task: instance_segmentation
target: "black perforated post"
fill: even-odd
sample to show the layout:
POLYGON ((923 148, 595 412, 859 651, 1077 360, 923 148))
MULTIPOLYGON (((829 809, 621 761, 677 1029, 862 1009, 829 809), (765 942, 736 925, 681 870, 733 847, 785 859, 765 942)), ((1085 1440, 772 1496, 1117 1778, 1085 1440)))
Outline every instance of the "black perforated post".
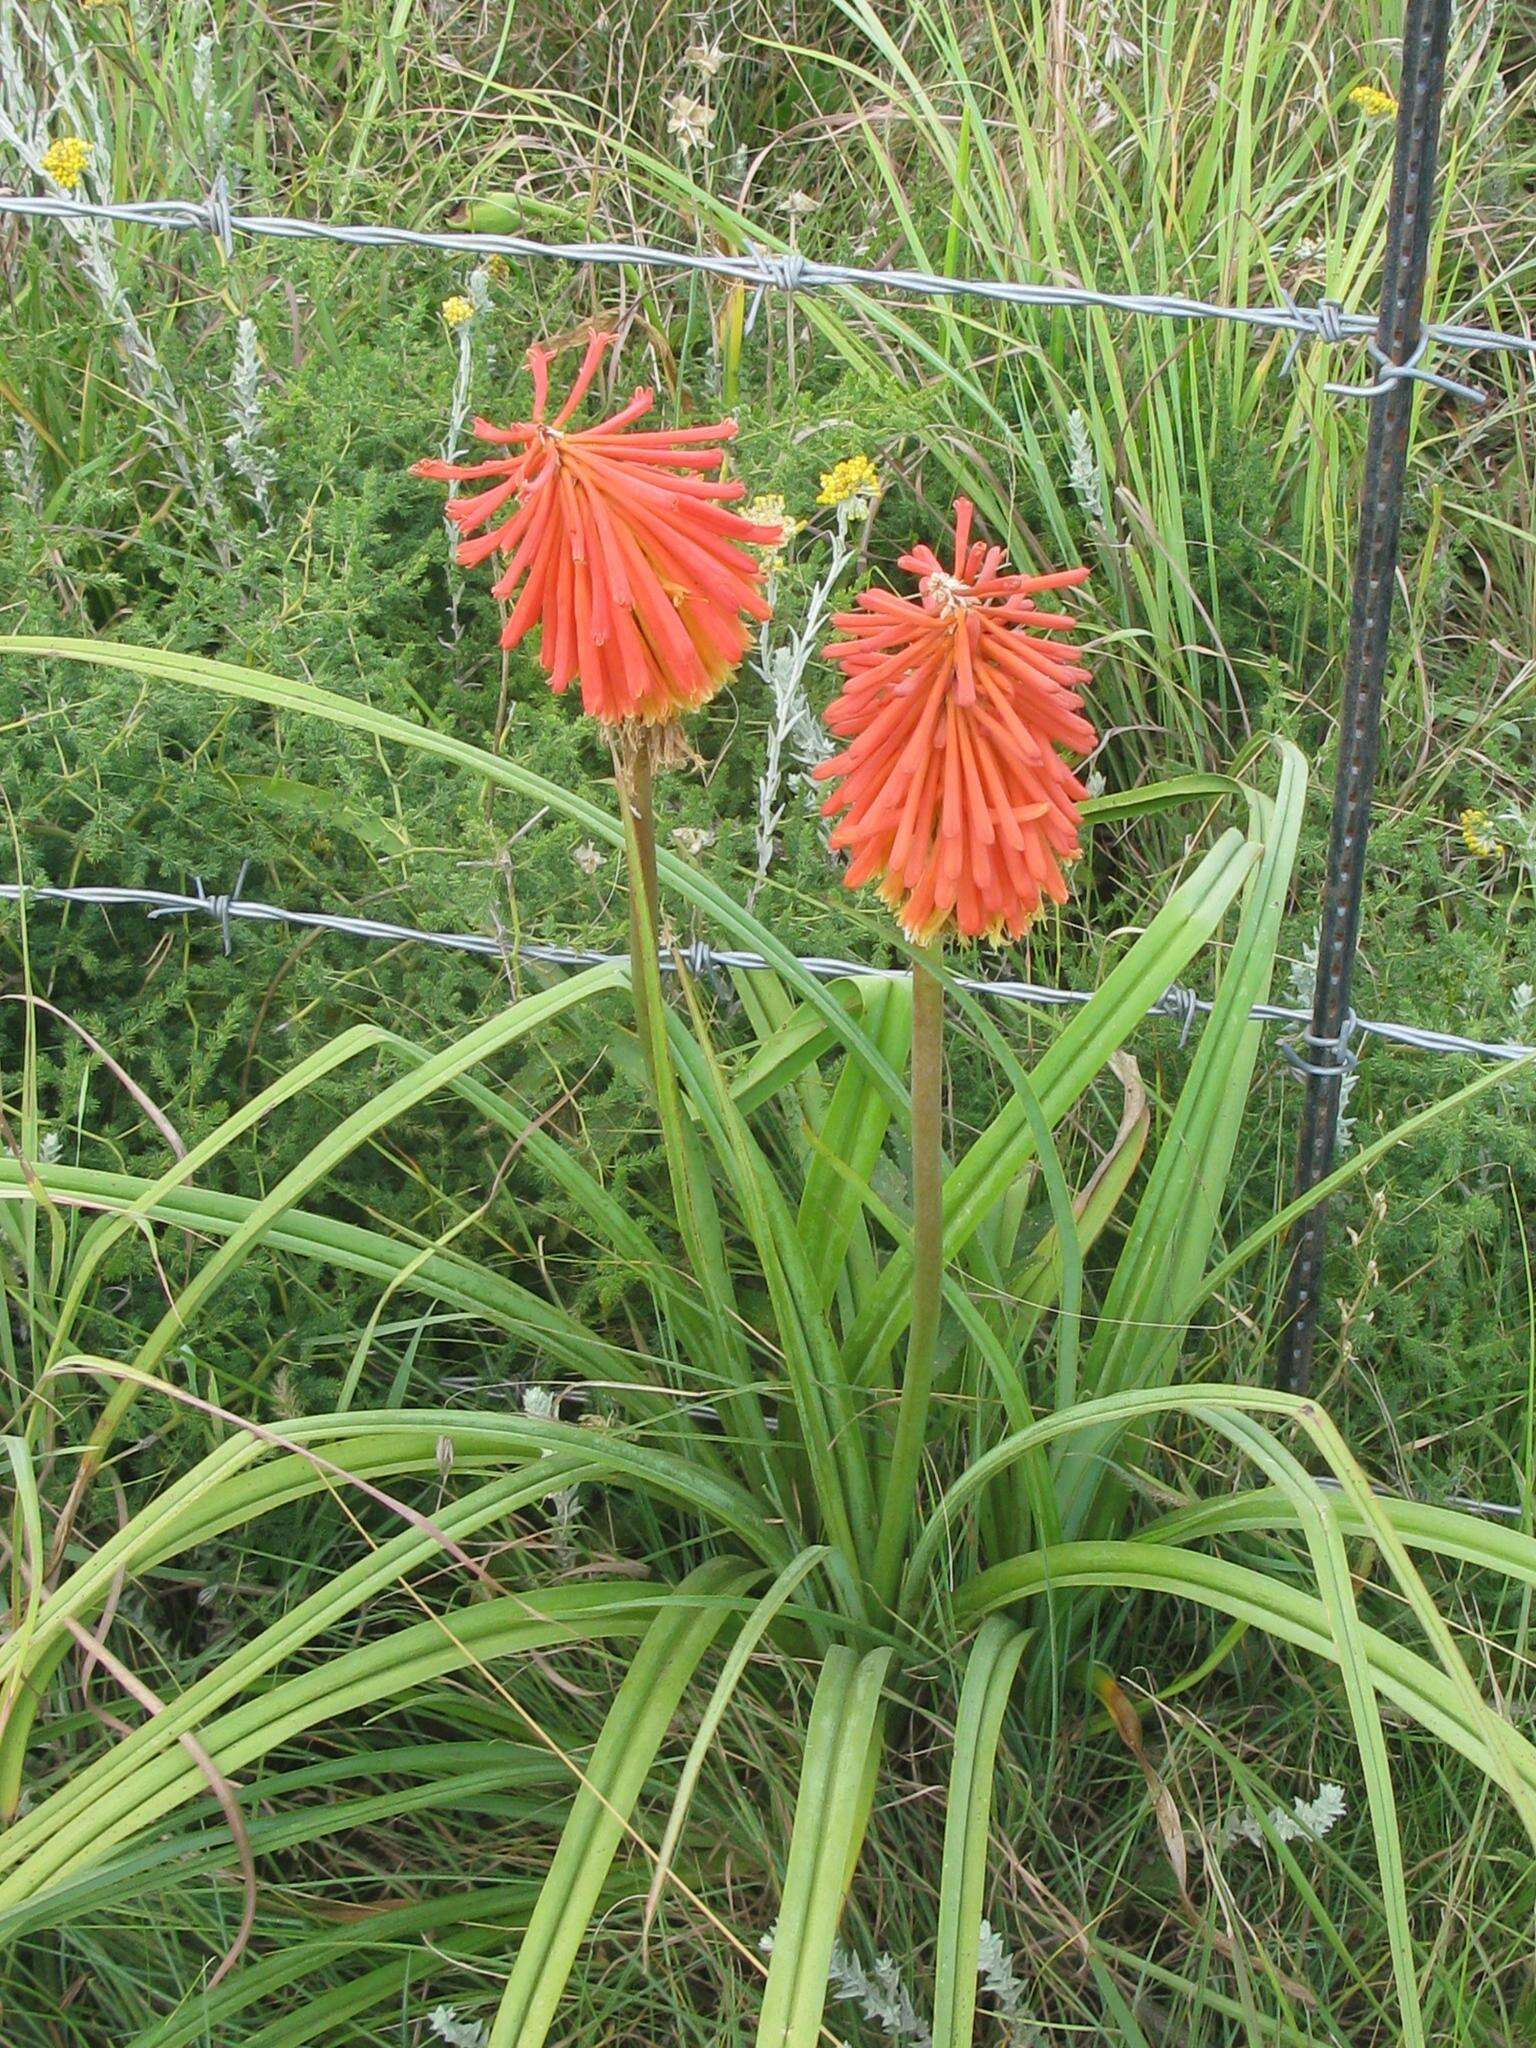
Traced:
MULTIPOLYGON (((1395 366, 1411 364, 1419 347, 1441 107, 1452 0, 1406 0, 1402 71, 1376 351, 1382 371, 1371 406, 1344 683, 1328 864, 1322 905, 1318 970, 1305 1064, 1306 1088, 1295 1184, 1300 1197, 1326 1177, 1333 1161, 1341 1082, 1350 1062, 1351 983, 1358 940, 1367 845, 1414 391, 1412 378, 1393 374, 1395 366)), ((1294 1226, 1276 1373, 1280 1386, 1302 1393, 1310 1383, 1324 1259, 1327 1203, 1320 1200, 1294 1226)))

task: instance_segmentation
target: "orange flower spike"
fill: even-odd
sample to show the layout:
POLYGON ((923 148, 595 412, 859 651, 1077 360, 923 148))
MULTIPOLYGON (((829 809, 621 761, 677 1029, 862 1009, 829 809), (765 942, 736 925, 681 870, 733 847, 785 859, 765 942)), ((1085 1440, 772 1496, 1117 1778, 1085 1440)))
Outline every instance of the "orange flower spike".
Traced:
POLYGON ((1064 869, 1080 849, 1079 807, 1087 793, 1056 749, 1085 753, 1096 739, 1075 690, 1089 675, 1052 636, 1075 629, 1071 615, 1038 610, 1035 597, 1084 582, 1084 568, 1028 577, 1008 571, 1001 549, 971 538, 973 507, 964 498, 956 502, 952 566, 946 569, 928 546, 917 547, 900 562, 918 580, 915 597, 871 589, 833 621, 841 636, 825 652, 843 672, 844 688, 826 713, 826 725, 848 746, 812 773, 834 785, 822 809, 838 819, 830 843, 852 855, 844 880, 852 888, 874 879, 911 938, 924 944, 952 930, 967 938, 1021 936, 1045 897, 1065 901, 1064 869))
POLYGON ((593 384, 615 337, 593 331, 570 389, 549 418, 551 350, 534 346, 526 355, 533 386, 532 419, 503 428, 476 418, 474 436, 504 454, 477 463, 418 462, 412 474, 457 483, 484 482, 487 488, 448 501, 447 517, 462 533, 456 559, 467 568, 500 556, 493 594, 511 607, 500 640, 509 649, 538 626, 540 662, 557 694, 579 679, 584 710, 604 723, 665 722, 706 702, 742 660, 749 642, 748 620, 767 619, 765 559, 748 551, 773 545, 779 529, 755 524, 729 508, 744 496, 743 485, 717 479, 735 423, 632 431, 654 406, 654 393, 641 389, 610 419, 576 430, 568 425, 593 384))

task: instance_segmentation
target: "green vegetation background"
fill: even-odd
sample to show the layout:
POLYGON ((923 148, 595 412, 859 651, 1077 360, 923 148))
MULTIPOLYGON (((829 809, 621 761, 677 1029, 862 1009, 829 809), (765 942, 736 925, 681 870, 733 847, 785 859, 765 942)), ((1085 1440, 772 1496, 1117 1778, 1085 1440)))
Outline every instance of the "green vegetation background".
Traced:
MULTIPOLYGON (((1353 84, 1393 82, 1392 27, 1352 0, 1234 23, 1214 5, 1076 10, 1055 153, 1050 16, 1030 9, 808 7, 734 16, 349 6, 284 16, 178 5, 30 8, 27 19, 82 51, 96 190, 126 198, 198 191, 217 151, 254 209, 440 225, 466 196, 505 193, 519 227, 554 238, 625 232, 738 248, 748 221, 826 255, 1273 298, 1281 288, 1369 305, 1391 133, 1348 103, 1353 84), (706 147, 684 153, 674 127, 678 92, 712 106, 706 147)), ((738 473, 811 520, 820 470, 865 451, 890 482, 869 534, 870 573, 943 526, 954 490, 968 488, 1019 559, 1087 559, 1107 787, 1229 761, 1252 732, 1289 733, 1329 772, 1364 413, 1318 389, 1343 364, 1231 332, 855 300, 767 306, 743 343, 740 302, 701 284, 547 266, 498 278, 474 327, 473 406, 496 417, 518 408, 526 343, 598 316, 626 321, 625 372, 683 414, 739 413, 738 473)), ((560 782, 596 787, 607 763, 570 704, 551 700, 526 649, 502 666, 484 580, 450 573, 437 492, 406 473, 444 437, 458 357, 439 305, 467 279, 451 258, 243 243, 229 263, 200 238, 124 232, 117 270, 184 413, 167 428, 135 392, 112 321, 63 229, 4 230, 0 397, 13 429, 0 552, 4 629, 108 634, 288 672, 498 745, 560 782), (227 456, 231 383, 239 318, 256 322, 270 523, 227 456), (218 487, 218 517, 179 479, 173 446, 218 487)), ((11 870, 28 881, 226 887, 248 860, 247 890, 276 902, 507 935, 507 964, 240 926, 225 958, 216 927, 42 907, 0 915, 6 993, 31 985, 100 1041, 191 1140, 353 1017, 380 1017, 429 1045, 464 1029, 528 977, 518 938, 620 945, 624 897, 611 860, 588 872, 575 834, 420 760, 406 764, 331 732, 108 675, 6 663, 0 681, 11 870)), ((1430 398, 1420 405, 1357 1007, 1489 1037, 1536 1036, 1536 879, 1533 456, 1530 375, 1489 356, 1470 367, 1493 396, 1484 414, 1430 398), (1459 820, 1486 812, 1494 851, 1475 852, 1459 820)), ((1338 1203, 1320 1389, 1367 1461, 1419 1493, 1513 1496, 1531 1345, 1531 1275, 1515 1220, 1536 1210, 1536 1136, 1493 1095, 1431 1131, 1338 1203)), ((1436 242, 1436 309, 1518 327, 1536 304, 1533 46, 1514 10, 1467 6, 1453 57, 1445 225, 1436 242)), ((530 1223, 542 1192, 460 1108, 436 1105, 344 1171, 335 1203, 430 1239, 461 1222, 524 1278, 560 1258, 559 1226, 530 1223)), ((324 1408, 340 1383, 371 1298, 253 1262, 195 1339, 205 1386, 257 1415, 324 1408)), ((770 698, 750 665, 698 724, 699 770, 665 782, 660 827, 719 876, 747 883, 770 698)), ((1091 987, 1106 934, 1141 922, 1184 856, 1178 826, 1096 833, 1070 910, 993 968, 1091 987)), ((622 1187, 651 1173, 630 1087, 578 1043, 503 1072, 622 1187)), ((798 789, 759 906, 800 950, 880 956, 881 921, 845 895, 798 789)), ((65 1158, 154 1165, 161 1140, 75 1035, 43 1019, 44 1106, 65 1158)), ((383 1329, 367 1366, 373 1400, 499 1389, 530 1370, 461 1327, 383 1329)), ((1234 1232, 1288 1192, 1296 1087, 1271 1059, 1243 1130, 1234 1232)), ((265 1186, 378 1077, 348 1070, 222 1161, 231 1186, 265 1186)), ((1461 1078, 1449 1063, 1372 1045, 1348 1111, 1361 1132, 1385 1130, 1461 1078)), ((128 1247, 97 1312, 100 1350, 159 1311, 159 1276, 128 1247)), ((1238 1303, 1206 1336, 1212 1373, 1262 1375, 1268 1329, 1238 1303)), ((1304 984, 1327 826, 1319 787, 1286 944, 1304 984)), ((187 1607, 138 1617, 168 1656, 203 1653, 245 1596, 228 1589, 212 1623, 187 1607)), ((1155 1022, 1136 1049, 1155 1102, 1176 1092, 1178 1028, 1155 1022)), ((823 555, 815 526, 798 538, 780 601, 793 621, 823 555)), ((958 1122, 981 1122, 991 1082, 962 1052, 952 1080, 958 1122)), ((1130 1766, 1112 1788, 1079 1786, 1085 1809, 1140 1811, 1130 1766)), ((1295 1722, 1258 1734, 1300 1769, 1309 1750, 1295 1722)), ((4 1072, 19 1070, 22 1007, 5 1006, 4 1072)), ((1048 1041, 1051 1017, 1009 1013, 1021 1048, 1048 1041)), ((21 35, 18 64, 46 100, 41 44, 21 35)), ((612 1277, 592 1271, 562 1281, 599 1297, 612 1277)))

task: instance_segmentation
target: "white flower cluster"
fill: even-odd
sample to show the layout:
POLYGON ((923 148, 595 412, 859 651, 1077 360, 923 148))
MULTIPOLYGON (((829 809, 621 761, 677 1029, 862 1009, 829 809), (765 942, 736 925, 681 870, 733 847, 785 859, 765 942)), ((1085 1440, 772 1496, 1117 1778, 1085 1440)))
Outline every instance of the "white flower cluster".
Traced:
POLYGON ((273 521, 272 488, 276 478, 270 453, 262 441, 263 427, 260 386, 261 365, 255 320, 243 315, 237 324, 235 356, 230 389, 230 416, 233 426, 223 445, 232 468, 242 477, 263 520, 263 531, 271 531, 273 521))
POLYGON ((1093 444, 1087 418, 1080 408, 1074 408, 1069 416, 1067 425, 1069 485, 1081 508, 1092 524, 1101 531, 1106 528, 1103 475, 1093 444))
POLYGON ((427 2014, 427 2023, 434 2036, 451 2048, 484 2048, 488 2038, 488 2030, 483 2024, 461 2021, 453 2007, 445 2004, 434 2008, 427 2014))
MULTIPOLYGON (((931 2036, 901 1978, 898 1966, 889 1953, 882 1952, 869 1970, 843 1942, 835 1941, 828 1964, 828 1985, 833 1996, 858 2006, 891 2042, 914 2044, 914 2048, 931 2048, 931 2036)), ((984 1919, 979 1928, 977 1971, 983 1990, 991 1996, 1012 2048, 1034 2048, 1040 2037, 1024 2016, 1024 1988, 1001 1938, 984 1919)), ((759 1947, 765 1953, 773 1953, 777 1925, 760 1938, 759 1947)))
MULTIPOLYGON (((551 1490, 546 1503, 552 1517, 556 1554, 567 1561, 574 1552, 574 1533, 580 1512, 580 1488, 573 1486, 551 1490)), ((522 1403, 524 1414, 535 1421, 552 1421, 557 1419, 558 1395, 543 1387, 530 1384, 523 1390, 522 1403)), ((542 1455, 551 1456, 553 1452, 546 1450, 542 1455)))
POLYGON ((795 779, 809 793, 809 771, 835 749, 804 691, 804 679, 816 655, 833 592, 857 553, 840 508, 826 569, 811 595, 803 621, 782 646, 772 644, 772 621, 762 629, 754 665, 771 692, 773 715, 768 731, 764 767, 759 781, 755 843, 755 875, 746 898, 751 909, 771 865, 788 801, 786 756, 795 764, 795 779))
MULTIPOLYGON (((1289 1812, 1279 1807, 1272 1808, 1266 1818, 1269 1831, 1281 1841, 1303 1840, 1316 1841, 1325 1837, 1345 1814, 1346 1800, 1343 1788, 1336 1783, 1324 1782, 1310 1802, 1297 1795, 1289 1812)), ((1258 1847, 1266 1840, 1265 1826, 1250 1808, 1226 1816, 1220 1832, 1221 1845, 1228 1848, 1239 1840, 1258 1847)))

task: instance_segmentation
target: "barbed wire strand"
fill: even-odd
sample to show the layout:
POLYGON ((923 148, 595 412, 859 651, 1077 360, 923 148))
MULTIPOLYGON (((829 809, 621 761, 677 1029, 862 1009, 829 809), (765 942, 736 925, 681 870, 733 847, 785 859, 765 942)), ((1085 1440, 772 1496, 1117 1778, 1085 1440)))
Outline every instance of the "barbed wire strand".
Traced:
MULTIPOLYGON (((627 963, 627 954, 503 938, 492 934, 438 931, 376 919, 278 906, 239 894, 248 862, 230 892, 209 894, 197 878, 192 893, 113 886, 0 885, 0 901, 143 909, 151 917, 206 917, 220 925, 226 953, 232 949, 231 926, 238 921, 320 931, 387 944, 415 944, 506 961, 522 959, 570 969, 627 963)), ((1406 1023, 1353 1017, 1345 1037, 1369 1036, 1413 1050, 1513 1062, 1536 1056, 1536 1046, 1478 1039, 1406 1023)), ((1093 992, 1042 985, 1020 979, 956 976, 958 985, 977 996, 1038 1007, 1076 1007, 1091 1001, 1093 992)), ((698 979, 730 972, 777 971, 773 962, 760 955, 691 941, 668 950, 660 965, 672 972, 678 959, 698 979)), ((833 957, 807 956, 797 960, 803 970, 821 980, 903 977, 907 969, 833 957)), ((1186 1039, 1196 1019, 1211 1012, 1213 1002, 1176 983, 1151 1004, 1147 1014, 1177 1020, 1186 1039)), ((1251 1020, 1293 1026, 1312 1050, 1323 1050, 1307 1034, 1311 1011, 1261 1003, 1249 1011, 1251 1020)), ((1343 1064, 1352 1068, 1355 1057, 1345 1042, 1343 1064)))
MULTIPOLYGON (((389 943, 412 943, 500 959, 531 959, 550 965, 575 967, 627 963, 627 955, 535 943, 510 943, 489 934, 434 931, 378 920, 288 909, 240 896, 239 888, 250 863, 243 863, 234 891, 209 895, 199 879, 192 894, 113 886, 0 885, 0 901, 50 902, 99 908, 140 908, 150 916, 205 916, 220 924, 226 953, 231 949, 231 925, 236 920, 303 928, 389 943)), ((1469 1055, 1511 1061, 1536 1056, 1536 1047, 1480 1041, 1408 1025, 1352 1017, 1350 1029, 1419 1050, 1469 1055)), ((957 977, 963 987, 980 995, 1033 1005, 1074 1007, 1090 1000, 1089 993, 1012 980, 957 977)), ((662 958, 663 970, 672 971, 678 958, 695 975, 732 969, 777 971, 772 962, 752 953, 712 949, 695 941, 662 958)), ((1181 1044, 1198 1015, 1209 1013, 1213 1004, 1176 983, 1147 1012, 1181 1022, 1181 1044)), ((830 958, 805 957, 798 965, 821 978, 870 977, 895 978, 907 970, 830 958)), ((1440 1503, 1493 1519, 1523 1521, 1524 1508, 1456 1493, 1440 1503)), ((1259 1004, 1248 1013, 1253 1020, 1307 1026, 1311 1012, 1259 1004)), ((1319 1484, 1337 1486, 1326 1477, 1319 1484)))
POLYGON ((774 249, 752 240, 741 254, 668 248, 642 243, 595 241, 556 244, 507 233, 407 228, 388 224, 342 224, 298 217, 234 212, 221 178, 203 199, 109 203, 58 195, 0 194, 0 214, 39 219, 88 219, 208 234, 226 254, 237 237, 321 241, 358 247, 413 248, 481 258, 496 255, 528 261, 548 260, 598 266, 631 266, 714 275, 755 288, 748 325, 770 288, 791 295, 809 289, 841 288, 1045 308, 1119 311, 1140 317, 1225 322, 1292 337, 1283 368, 1288 370, 1303 342, 1362 343, 1373 362, 1373 381, 1359 386, 1330 382, 1325 388, 1338 395, 1375 398, 1406 378, 1476 403, 1485 402, 1485 392, 1424 365, 1421 358, 1431 342, 1450 349, 1521 354, 1536 360, 1536 338, 1457 323, 1428 323, 1413 357, 1401 364, 1386 358, 1375 343, 1377 315, 1350 311, 1326 297, 1315 306, 1303 305, 1286 293, 1280 306, 1232 306, 1176 294, 1103 291, 1091 286, 970 277, 818 261, 794 249, 774 249))

